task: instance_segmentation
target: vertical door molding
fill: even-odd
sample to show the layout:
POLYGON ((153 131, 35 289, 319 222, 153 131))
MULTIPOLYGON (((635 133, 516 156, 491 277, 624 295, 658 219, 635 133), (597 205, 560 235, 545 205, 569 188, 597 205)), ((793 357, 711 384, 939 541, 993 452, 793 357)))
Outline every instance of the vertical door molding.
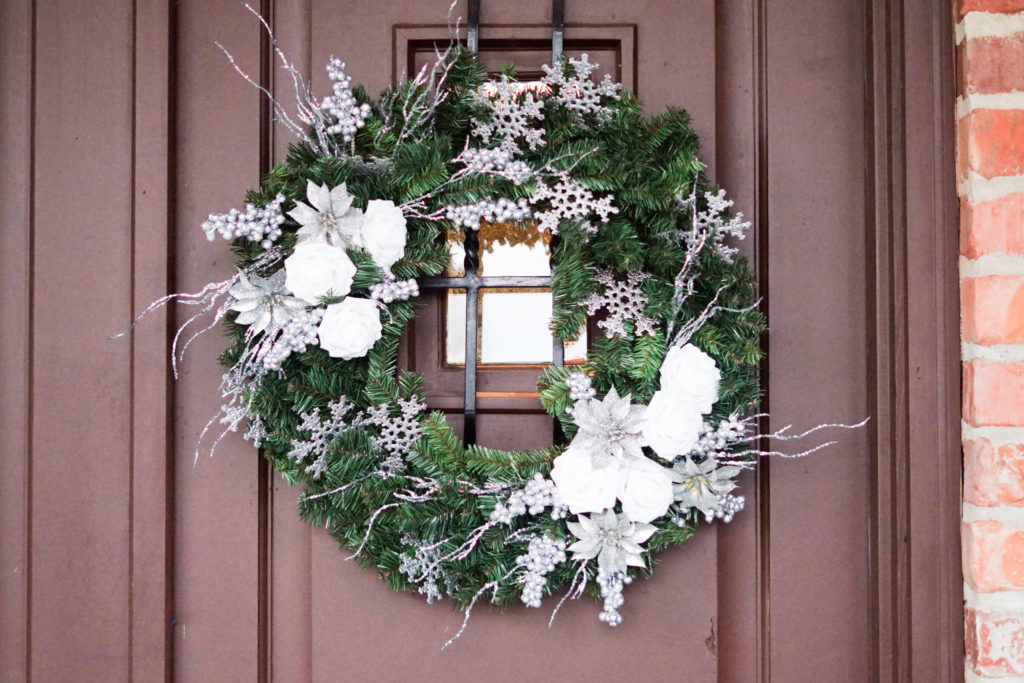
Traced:
MULTIPOLYGON (((148 316, 144 324, 138 326, 130 339, 131 351, 130 407, 131 413, 130 548, 131 588, 129 603, 131 677, 138 680, 172 679, 173 557, 173 380, 168 362, 170 350, 171 310, 168 306, 148 316)), ((135 4, 134 14, 132 99, 134 115, 132 143, 131 307, 136 313, 175 288, 172 275, 174 232, 173 150, 174 101, 171 96, 174 64, 174 2, 144 2, 135 4)))
POLYGON ((960 457, 958 412, 959 394, 956 205, 952 135, 954 108, 951 7, 926 0, 897 4, 876 0, 868 4, 866 113, 869 163, 867 240, 875 287, 873 306, 869 312, 871 405, 873 518, 871 527, 873 634, 876 643, 875 674, 879 681, 952 681, 961 678, 963 633, 959 555, 959 499, 960 457))

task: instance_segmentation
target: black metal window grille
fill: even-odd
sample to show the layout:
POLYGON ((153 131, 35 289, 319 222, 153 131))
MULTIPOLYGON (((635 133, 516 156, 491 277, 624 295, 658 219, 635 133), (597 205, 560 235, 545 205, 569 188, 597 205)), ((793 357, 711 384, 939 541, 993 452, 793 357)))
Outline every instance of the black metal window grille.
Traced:
MULTIPOLYGON (((479 295, 480 290, 493 288, 512 289, 551 288, 555 270, 552 262, 549 276, 493 276, 483 277, 479 275, 479 247, 477 231, 466 229, 464 244, 464 275, 460 277, 426 277, 418 280, 422 290, 441 291, 452 289, 466 289, 465 379, 463 412, 464 416, 463 440, 467 444, 475 444, 476 440, 479 295)), ((552 63, 561 57, 563 47, 564 25, 564 0, 553 0, 552 11, 552 63)), ((476 54, 479 46, 480 0, 469 0, 467 34, 467 47, 476 54)), ((553 336, 552 364, 560 368, 564 363, 564 346, 562 340, 553 336)), ((559 423, 555 418, 553 430, 553 441, 557 444, 563 437, 559 423)), ((550 246, 554 254, 555 238, 550 246)))

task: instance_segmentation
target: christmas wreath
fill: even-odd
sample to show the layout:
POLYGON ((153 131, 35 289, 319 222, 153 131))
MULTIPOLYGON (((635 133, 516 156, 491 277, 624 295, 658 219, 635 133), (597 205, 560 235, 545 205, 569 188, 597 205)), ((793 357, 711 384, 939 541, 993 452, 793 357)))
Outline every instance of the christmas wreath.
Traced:
POLYGON ((298 103, 292 114, 274 100, 276 117, 300 139, 248 196, 246 209, 211 215, 203 225, 209 239, 227 238, 238 260, 237 273, 198 292, 164 298, 198 306, 228 327, 230 342, 222 357, 224 407, 206 429, 224 424, 221 436, 240 427, 290 483, 305 485, 300 514, 312 524, 324 527, 395 590, 418 590, 429 603, 448 595, 465 613, 483 596, 497 605, 539 607, 547 594, 576 598, 586 591, 604 600, 599 618, 613 627, 621 622, 622 586, 652 571, 658 550, 688 540, 702 522, 729 521, 744 503, 735 492, 737 475, 765 453, 757 445, 759 339, 767 327, 756 305, 753 272, 732 244, 749 226, 702 174, 697 139, 682 109, 646 117, 639 102, 607 76, 596 82, 588 56, 556 62, 539 82, 519 83, 511 70, 492 80, 475 56, 455 44, 430 67, 373 100, 352 83, 339 59, 326 65, 332 93, 317 100, 279 49, 282 66, 295 80, 298 103), (565 441, 540 450, 506 451, 463 443, 441 412, 428 412, 423 377, 397 367, 399 343, 420 302, 417 279, 441 274, 452 262, 451 244, 480 229, 481 223, 500 224, 511 237, 545 234, 553 262, 551 333, 573 341, 591 321, 594 330, 584 362, 543 369, 538 382, 539 400, 564 431, 565 441))

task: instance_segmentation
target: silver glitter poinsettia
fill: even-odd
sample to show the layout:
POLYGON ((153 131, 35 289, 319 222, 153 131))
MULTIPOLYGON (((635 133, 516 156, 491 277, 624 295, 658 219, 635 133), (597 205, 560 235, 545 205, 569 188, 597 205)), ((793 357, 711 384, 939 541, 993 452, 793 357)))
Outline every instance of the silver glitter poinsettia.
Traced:
POLYGON ((621 398, 613 386, 602 401, 592 400, 579 402, 574 408, 572 417, 579 429, 571 444, 590 453, 595 469, 604 467, 615 461, 624 462, 644 457, 640 441, 645 406, 631 404, 631 394, 621 398))
POLYGON ((725 496, 737 487, 734 480, 741 470, 738 466, 726 465, 720 466, 714 456, 710 456, 698 464, 688 457, 676 461, 673 468, 679 483, 673 486, 675 497, 682 507, 698 509, 710 519, 714 517, 725 496))
POLYGON ((625 513, 617 515, 612 509, 604 513, 589 515, 579 515, 576 522, 566 522, 570 532, 579 539, 567 549, 573 553, 573 561, 597 558, 599 569, 610 575, 616 572, 626 572, 628 566, 644 567, 642 555, 645 551, 640 544, 649 539, 657 530, 653 524, 632 522, 625 513))
POLYGON ((228 308, 239 313, 235 322, 249 326, 249 336, 265 331, 276 331, 284 328, 288 322, 305 311, 306 303, 286 293, 284 284, 286 274, 283 268, 267 278, 240 271, 238 281, 228 292, 233 299, 228 308))
POLYGON ((300 241, 326 242, 331 245, 340 247, 361 245, 360 233, 364 214, 361 210, 351 207, 354 197, 348 193, 346 183, 330 189, 325 185, 317 185, 311 181, 307 181, 307 197, 312 207, 298 200, 294 209, 288 212, 301 226, 297 233, 300 241))

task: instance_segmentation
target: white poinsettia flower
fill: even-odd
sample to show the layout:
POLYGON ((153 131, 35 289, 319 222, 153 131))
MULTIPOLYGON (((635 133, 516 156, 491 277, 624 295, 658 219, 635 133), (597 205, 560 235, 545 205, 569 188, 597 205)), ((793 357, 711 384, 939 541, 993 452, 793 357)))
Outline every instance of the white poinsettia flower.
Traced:
POLYGON ((643 567, 644 563, 642 556, 645 551, 640 544, 646 541, 655 533, 656 529, 652 524, 632 522, 626 514, 617 515, 612 509, 604 513, 587 516, 579 515, 576 522, 568 522, 567 526, 572 534, 580 539, 566 549, 573 552, 573 561, 597 558, 599 568, 609 575, 618 572, 625 572, 628 566, 643 567))
POLYGON ((579 402, 574 409, 572 417, 579 429, 571 444, 591 453, 595 468, 606 467, 615 461, 625 465, 633 458, 643 457, 641 442, 641 424, 646 406, 632 404, 630 395, 621 398, 613 386, 602 401, 592 400, 579 402))
POLYGON ((361 232, 362 246, 370 255, 375 263, 384 271, 389 272, 392 265, 404 256, 407 237, 406 220, 401 210, 393 202, 385 200, 369 200, 361 232))
POLYGON ((665 356, 660 371, 660 389, 672 395, 676 401, 692 404, 700 413, 705 414, 711 411, 714 404, 717 400, 721 374, 713 358, 692 344, 687 344, 681 347, 672 347, 665 356))
POLYGON ((239 281, 228 291, 232 299, 228 306, 230 310, 237 311, 236 323, 249 326, 249 334, 254 335, 264 331, 281 329, 299 313, 305 311, 306 303, 296 297, 288 295, 285 286, 285 270, 280 270, 267 278, 239 271, 239 281))
POLYGON ((300 242, 306 241, 323 242, 339 247, 352 246, 361 247, 360 232, 362 224, 363 214, 359 209, 352 207, 354 197, 348 193, 346 183, 329 190, 326 184, 318 185, 310 180, 307 184, 307 198, 312 206, 296 200, 296 207, 287 213, 301 225, 297 233, 300 242))
POLYGON ((698 464, 688 457, 676 462, 673 467, 676 483, 673 487, 675 498, 683 509, 696 508, 706 515, 711 515, 724 496, 736 488, 735 478, 741 471, 740 467, 729 465, 720 466, 714 456, 710 456, 698 464))

